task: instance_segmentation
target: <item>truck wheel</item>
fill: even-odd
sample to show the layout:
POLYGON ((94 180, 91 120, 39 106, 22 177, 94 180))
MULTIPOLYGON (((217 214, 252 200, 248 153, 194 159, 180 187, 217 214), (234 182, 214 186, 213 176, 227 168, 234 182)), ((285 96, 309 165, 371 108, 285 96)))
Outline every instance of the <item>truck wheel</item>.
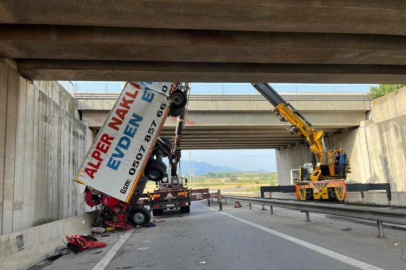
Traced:
POLYGON ((130 210, 129 217, 130 221, 133 226, 148 224, 150 222, 151 218, 150 212, 144 207, 136 207, 130 210))
POLYGON ((158 160, 150 159, 144 171, 145 176, 150 180, 155 181, 161 181, 165 176, 166 170, 166 166, 162 161, 158 160))
POLYGON ((186 94, 182 91, 178 89, 179 90, 174 91, 170 97, 170 98, 172 101, 170 106, 170 110, 169 115, 175 117, 177 117, 181 115, 185 110, 185 109, 187 102, 187 98, 186 94))

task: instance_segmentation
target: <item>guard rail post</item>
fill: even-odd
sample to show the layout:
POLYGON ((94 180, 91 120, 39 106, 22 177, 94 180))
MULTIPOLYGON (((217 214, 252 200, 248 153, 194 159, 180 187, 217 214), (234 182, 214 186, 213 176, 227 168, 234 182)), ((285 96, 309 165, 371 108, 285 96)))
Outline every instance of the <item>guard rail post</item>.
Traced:
POLYGON ((250 202, 249 204, 249 210, 253 209, 252 208, 252 204, 250 202))
POLYGON ((208 206, 209 208, 211 206, 211 202, 209 197, 207 200, 208 206))
POLYGON ((377 221, 378 232, 378 236, 381 238, 385 237, 384 236, 384 233, 382 221, 377 221))
POLYGON ((310 222, 310 218, 309 211, 305 211, 306 217, 306 221, 304 222, 310 222))
POLYGON ((217 197, 219 205, 219 211, 222 211, 222 207, 221 194, 221 190, 218 190, 218 196, 217 197))
POLYGON ((265 207, 264 203, 263 205, 262 203, 262 210, 261 208, 262 211, 266 210, 265 207))
POLYGON ((273 206, 270 206, 270 215, 274 215, 273 206))

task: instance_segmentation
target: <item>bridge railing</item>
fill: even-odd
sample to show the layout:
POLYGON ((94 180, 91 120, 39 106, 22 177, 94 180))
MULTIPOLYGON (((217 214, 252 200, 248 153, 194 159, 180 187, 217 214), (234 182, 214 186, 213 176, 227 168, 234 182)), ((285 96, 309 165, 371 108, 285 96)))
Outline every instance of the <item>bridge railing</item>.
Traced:
MULTIPOLYGON (((279 93, 294 93, 298 94, 307 93, 349 93, 360 92, 367 93, 372 85, 366 84, 296 84, 277 83, 272 84, 279 93)), ((192 83, 192 94, 221 94, 225 95, 246 94, 257 94, 256 90, 248 83, 192 83)), ((74 92, 111 93, 119 93, 122 89, 122 82, 74 82, 74 92)))

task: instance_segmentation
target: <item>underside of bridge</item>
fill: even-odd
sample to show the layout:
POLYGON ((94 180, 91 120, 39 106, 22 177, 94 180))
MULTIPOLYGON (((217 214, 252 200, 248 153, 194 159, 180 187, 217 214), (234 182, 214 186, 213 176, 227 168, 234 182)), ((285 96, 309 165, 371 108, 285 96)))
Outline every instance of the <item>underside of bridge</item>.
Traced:
MULTIPOLYGON (((223 129, 217 127, 210 129, 206 127, 200 128, 186 127, 186 128, 182 136, 182 148, 186 150, 192 150, 199 149, 203 150, 218 149, 281 149, 301 144, 304 144, 304 140, 295 134, 290 134, 286 126, 285 128, 265 127, 253 126, 251 127, 231 127, 223 129)), ((175 128, 164 128, 160 136, 170 138, 173 140, 175 132, 175 128)), ((325 130, 327 134, 335 134, 339 133, 344 129, 336 128, 329 128, 325 130)))
MULTIPOLYGON (((189 110, 186 118, 184 130, 182 136, 182 149, 280 149, 305 143, 304 139, 294 134, 290 134, 288 130, 290 124, 279 120, 274 114, 272 105, 261 95, 190 95, 188 106, 189 110)), ((358 127, 361 121, 365 120, 370 109, 370 98, 365 94, 314 94, 288 94, 282 95, 312 123, 313 127, 322 129, 329 136, 350 130, 358 127)), ((90 128, 96 132, 100 129, 118 97, 118 93, 75 93, 78 109, 81 113, 82 120, 86 122, 90 128)), ((177 118, 169 117, 166 121, 160 136, 174 139, 177 122, 177 118)))
POLYGON ((123 1, 99 0, 78 1, 40 0, 33 1, 16 0, 0 2, 0 57, 16 59, 20 73, 30 80, 84 80, 241 82, 270 81, 274 82, 395 83, 404 83, 406 76, 406 29, 405 1, 383 1, 379 0, 359 1, 305 1, 301 0, 285 1, 254 0, 249 2, 238 0, 213 0, 191 1, 185 0, 123 1))

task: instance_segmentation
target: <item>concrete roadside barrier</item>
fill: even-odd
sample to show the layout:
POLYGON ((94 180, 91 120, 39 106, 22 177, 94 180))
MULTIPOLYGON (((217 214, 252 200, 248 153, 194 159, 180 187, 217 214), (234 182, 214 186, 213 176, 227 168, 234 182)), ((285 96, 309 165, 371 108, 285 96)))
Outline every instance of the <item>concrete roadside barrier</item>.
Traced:
POLYGON ((62 241, 67 236, 78 234, 85 234, 91 232, 92 213, 87 213, 81 215, 64 219, 38 226, 18 232, 0 236, 0 270, 25 270, 47 258, 47 255, 53 253, 57 247, 64 245, 62 241))

